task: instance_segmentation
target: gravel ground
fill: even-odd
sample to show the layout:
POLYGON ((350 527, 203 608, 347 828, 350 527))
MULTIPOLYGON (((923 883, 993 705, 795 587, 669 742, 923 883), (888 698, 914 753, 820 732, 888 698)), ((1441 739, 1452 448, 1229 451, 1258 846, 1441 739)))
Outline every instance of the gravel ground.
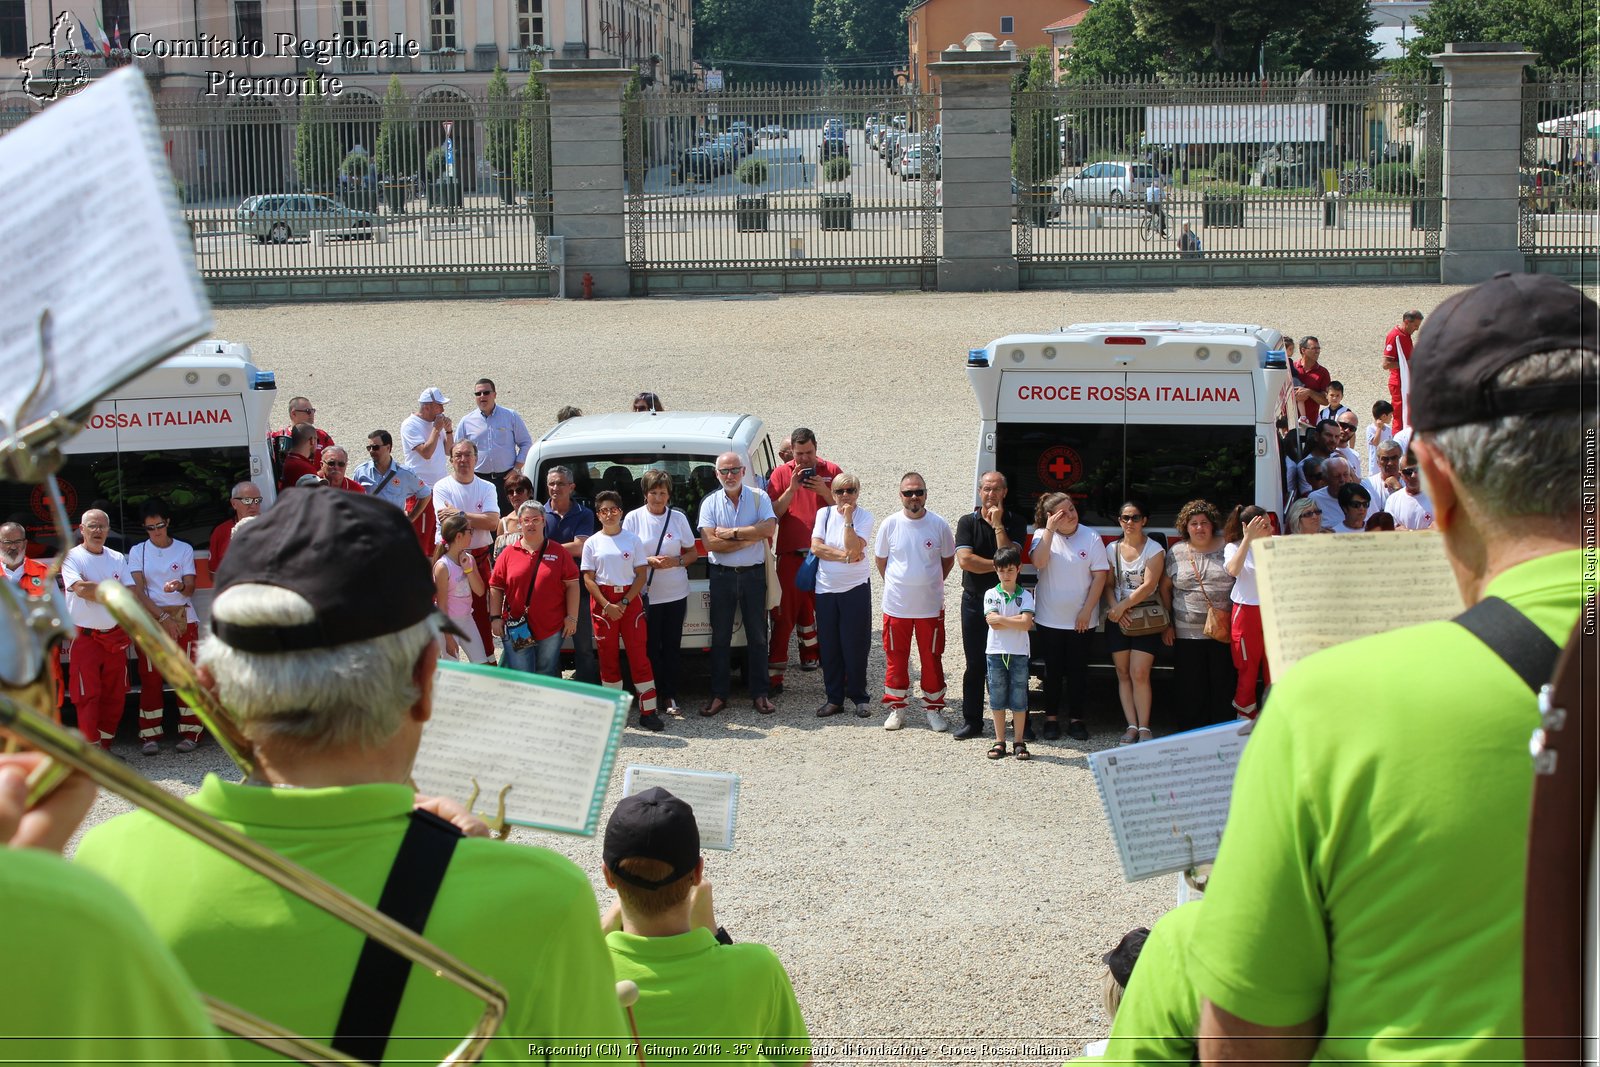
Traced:
MULTIPOLYGON (((1124 883, 1084 754, 1114 744, 1121 719, 1112 685, 1096 679, 1089 742, 1038 743, 1032 764, 984 759, 986 744, 929 732, 918 709, 898 735, 881 730, 882 717, 815 719, 821 676, 792 669, 776 715, 761 718, 740 701, 727 714, 670 721, 664 734, 627 730, 618 760, 737 772, 744 781, 735 852, 708 854, 720 918, 737 939, 769 943, 786 963, 823 1063, 846 1058, 828 1039, 902 1037, 937 1057, 942 1038, 960 1043, 943 1058, 995 1060, 975 1042, 1055 1035, 1066 1051, 1108 1027, 1098 1002, 1099 957, 1130 927, 1150 924, 1175 901, 1175 878, 1124 883)), ((775 436, 800 423, 818 432, 822 455, 861 475, 864 505, 880 519, 892 508, 899 473, 917 468, 930 486, 929 507, 952 522, 971 502, 976 409, 964 375, 965 351, 1007 333, 1051 329, 1074 321, 1205 319, 1272 324, 1294 335, 1319 334, 1325 360, 1365 427, 1373 400, 1388 395, 1378 360, 1384 333, 1411 306, 1427 312, 1455 290, 1437 286, 1078 293, 838 295, 581 303, 545 301, 391 303, 222 309, 215 335, 251 345, 258 364, 278 373, 280 425, 291 394, 310 395, 335 439, 357 446, 374 426, 396 430, 422 387, 441 385, 457 420, 471 409, 470 383, 480 375, 496 379, 501 402, 522 413, 537 436, 565 403, 593 412, 621 409, 641 388, 658 391, 669 408, 756 412, 775 436)), ((226 762, 210 744, 192 756, 129 757, 169 789, 184 793, 226 762)), ((515 840, 561 851, 589 872, 601 895, 599 840, 522 831, 515 840)), ((946 595, 951 638, 943 666, 959 697, 958 583, 946 595)), ((684 705, 695 708, 705 696, 704 668, 691 664, 684 705)), ((110 797, 96 807, 92 823, 126 809, 110 797)), ((1177 694, 1157 689, 1156 726, 1177 694)), ((881 677, 882 654, 875 650, 868 671, 881 677)), ((621 789, 618 769, 604 815, 621 789)))

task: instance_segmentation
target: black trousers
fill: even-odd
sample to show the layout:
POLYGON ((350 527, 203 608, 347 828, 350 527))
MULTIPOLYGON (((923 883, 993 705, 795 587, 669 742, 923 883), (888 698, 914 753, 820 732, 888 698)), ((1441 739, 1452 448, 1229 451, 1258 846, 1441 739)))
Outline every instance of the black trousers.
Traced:
POLYGON ((1064 709, 1070 719, 1084 718, 1088 676, 1088 667, 1093 631, 1078 632, 1072 629, 1059 629, 1041 625, 1036 628, 1034 639, 1044 661, 1045 669, 1043 706, 1047 717, 1057 717, 1064 709))
POLYGON ((682 633, 684 628, 688 601, 686 597, 666 603, 646 602, 647 650, 655 680, 658 708, 665 709, 677 697, 682 633))
POLYGON ((982 596, 963 589, 960 609, 961 632, 965 663, 962 679, 962 712, 965 723, 981 730, 984 719, 983 711, 987 672, 986 648, 988 629, 982 610, 982 596))
POLYGON ((487 472, 480 471, 476 472, 478 477, 493 484, 496 488, 498 509, 502 517, 510 513, 510 504, 504 488, 504 480, 509 471, 487 472))
POLYGON ((1179 638, 1173 644, 1176 681, 1181 698, 1179 702, 1180 716, 1177 726, 1182 730, 1229 721, 1235 718, 1232 706, 1236 677, 1230 645, 1204 637, 1191 639, 1179 638))
POLYGON ((747 674, 750 696, 754 698, 767 696, 769 692, 766 590, 766 570, 762 563, 739 569, 711 563, 709 567, 710 616, 712 635, 710 659, 712 696, 726 700, 730 697, 731 641, 735 610, 741 616, 746 640, 747 674))

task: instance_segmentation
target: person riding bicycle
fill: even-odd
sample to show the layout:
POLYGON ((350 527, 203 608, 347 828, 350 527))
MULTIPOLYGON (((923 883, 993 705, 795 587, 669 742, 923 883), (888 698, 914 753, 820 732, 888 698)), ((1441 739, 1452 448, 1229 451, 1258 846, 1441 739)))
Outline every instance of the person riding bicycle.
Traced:
POLYGON ((1162 237, 1167 237, 1167 216, 1164 209, 1164 187, 1158 178, 1151 182, 1145 190, 1145 205, 1147 213, 1155 218, 1159 226, 1159 231, 1162 237))

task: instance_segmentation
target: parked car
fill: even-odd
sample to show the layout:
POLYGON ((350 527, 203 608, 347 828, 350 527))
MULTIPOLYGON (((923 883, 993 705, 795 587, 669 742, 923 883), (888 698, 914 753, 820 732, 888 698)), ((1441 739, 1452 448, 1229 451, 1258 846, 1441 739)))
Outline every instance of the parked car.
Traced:
MULTIPOLYGON (((1027 215, 1037 225, 1043 225, 1060 216, 1061 206, 1055 197, 1055 189, 1047 182, 1035 183, 1032 193, 1024 205, 1021 184, 1014 176, 1010 179, 1013 222, 1020 221, 1027 215), (1025 212, 1024 207, 1031 209, 1025 212)), ((935 207, 942 210, 943 204, 941 179, 935 183, 935 207)))
POLYGON ((763 127, 757 132, 760 137, 768 139, 787 139, 789 136, 789 130, 780 124, 770 124, 763 127))
POLYGON ((892 166, 892 161, 899 149, 901 140, 906 132, 902 129, 891 127, 885 135, 880 147, 880 154, 884 161, 886 166, 892 166))
POLYGON ((757 137, 754 129, 748 122, 736 121, 728 126, 726 134, 738 136, 743 145, 744 155, 755 149, 757 137))
POLYGON ((727 157, 727 164, 725 169, 732 169, 738 165, 749 152, 742 135, 736 132, 726 132, 716 137, 713 144, 723 146, 727 157))
POLYGON ((898 172, 902 181, 927 178, 936 179, 940 177, 939 155, 936 149, 927 145, 912 145, 902 153, 898 166, 898 172))
POLYGON ((922 143, 921 134, 901 133, 895 143, 895 150, 887 161, 891 173, 900 174, 902 165, 908 151, 920 147, 922 143))
POLYGON ((1158 170, 1151 164, 1131 161, 1105 161, 1092 164, 1064 181, 1061 187, 1060 198, 1064 203, 1083 202, 1103 202, 1118 205, 1126 203, 1138 204, 1143 202, 1146 189, 1153 184, 1162 184, 1163 180, 1158 170))
POLYGON ((681 172, 684 180, 710 181, 718 172, 717 161, 713 153, 705 148, 690 149, 684 154, 681 165, 681 172))
POLYGON ((285 243, 294 237, 307 236, 318 231, 341 232, 347 237, 369 237, 378 217, 375 213, 352 209, 328 197, 303 194, 265 194, 249 197, 236 208, 236 221, 240 232, 262 243, 285 243))

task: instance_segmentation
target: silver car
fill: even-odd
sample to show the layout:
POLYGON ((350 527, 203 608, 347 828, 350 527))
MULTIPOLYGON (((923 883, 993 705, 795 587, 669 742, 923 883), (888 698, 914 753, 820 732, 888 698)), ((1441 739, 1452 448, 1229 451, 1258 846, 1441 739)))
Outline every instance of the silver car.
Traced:
POLYGON ((1148 186, 1164 184, 1159 172, 1152 164, 1130 161, 1103 161, 1086 166, 1077 174, 1066 179, 1061 186, 1060 198, 1064 203, 1083 202, 1097 202, 1115 204, 1143 204, 1148 186))
POLYGON ((263 194, 247 198, 236 210, 236 220, 240 233, 253 237, 260 243, 285 243, 296 237, 308 237, 316 231, 338 232, 348 237, 369 237, 379 218, 375 213, 352 209, 328 197, 310 194, 263 194))

